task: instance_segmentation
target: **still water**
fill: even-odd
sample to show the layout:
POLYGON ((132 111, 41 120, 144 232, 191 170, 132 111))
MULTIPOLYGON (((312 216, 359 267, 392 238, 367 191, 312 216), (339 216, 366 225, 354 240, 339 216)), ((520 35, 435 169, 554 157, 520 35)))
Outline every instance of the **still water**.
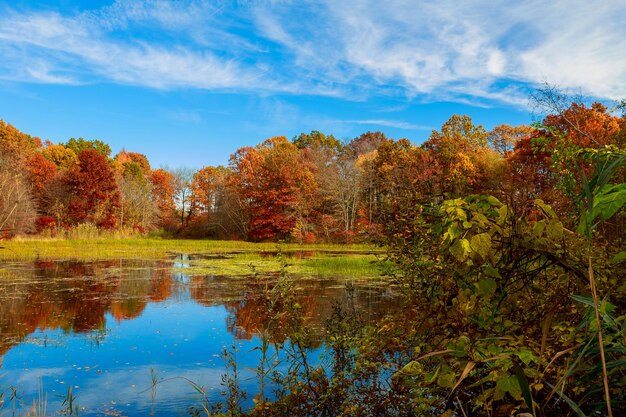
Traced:
MULTIPOLYGON (((222 375, 226 372, 222 351, 236 346, 236 362, 242 371, 242 388, 254 395, 257 382, 249 369, 258 365, 259 329, 264 328, 267 317, 262 310, 263 289, 275 282, 275 277, 195 275, 185 273, 188 256, 171 260, 148 261, 124 260, 90 262, 44 261, 21 263, 5 263, 0 266, 0 408, 0 415, 26 415, 35 403, 46 407, 49 416, 63 409, 69 388, 81 415, 154 415, 158 416, 189 415, 190 407, 201 405, 198 393, 189 381, 204 388, 210 401, 220 401, 222 375)), ((324 322, 330 315, 334 304, 350 302, 366 320, 374 320, 394 308, 396 294, 387 284, 368 280, 351 280, 348 286, 346 280, 329 277, 293 277, 298 300, 303 312, 306 326, 319 337, 319 347, 312 354, 323 355, 324 322)))

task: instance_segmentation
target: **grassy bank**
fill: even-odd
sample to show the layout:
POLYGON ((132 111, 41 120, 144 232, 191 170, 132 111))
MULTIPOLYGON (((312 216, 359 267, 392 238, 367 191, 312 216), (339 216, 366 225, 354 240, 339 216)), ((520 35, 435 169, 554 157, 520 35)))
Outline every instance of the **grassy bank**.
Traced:
POLYGON ((250 274, 253 270, 262 273, 276 272, 280 267, 280 262, 275 255, 279 249, 283 253, 292 273, 365 277, 378 276, 378 268, 374 263, 382 253, 380 249, 372 245, 313 244, 306 245, 294 244, 258 243, 235 241, 187 240, 135 238, 133 239, 91 239, 87 240, 19 239, 0 242, 0 260, 23 261, 40 259, 53 260, 81 260, 85 261, 113 259, 160 259, 173 258, 182 254, 191 256, 191 261, 186 263, 190 273, 211 273, 229 275, 250 274))
POLYGON ((248 253, 228 254, 222 257, 212 257, 205 259, 196 257, 182 263, 178 270, 190 275, 227 275, 238 276, 256 273, 265 274, 274 273, 280 270, 282 262, 286 265, 289 273, 300 275, 335 276, 361 278, 370 278, 380 276, 379 261, 380 255, 361 253, 344 253, 312 251, 303 253, 299 252, 294 253, 285 252, 282 258, 275 256, 273 252, 269 255, 265 253, 248 253))
POLYGON ((163 258, 176 254, 203 255, 234 253, 274 253, 280 248, 285 254, 310 252, 325 253, 358 254, 381 252, 379 248, 369 245, 312 244, 308 245, 292 244, 256 243, 236 241, 190 240, 135 238, 131 239, 56 240, 52 239, 19 239, 0 242, 0 259, 11 260, 52 259, 71 259, 86 260, 128 258, 148 259, 163 258))

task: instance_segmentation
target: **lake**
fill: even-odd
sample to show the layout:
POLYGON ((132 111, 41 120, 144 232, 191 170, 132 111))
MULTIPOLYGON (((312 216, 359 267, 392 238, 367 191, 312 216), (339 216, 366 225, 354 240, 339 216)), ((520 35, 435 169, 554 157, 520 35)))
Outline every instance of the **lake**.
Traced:
MULTIPOLYGON (((266 325, 263 297, 276 280, 276 274, 227 276, 213 275, 194 275, 189 256, 178 256, 172 259, 158 260, 112 260, 88 262, 64 261, 4 262, 0 271, 0 389, 3 393, 0 415, 24 415, 35 406, 44 407, 46 414, 53 414, 67 407, 68 390, 81 415, 187 415, 202 402, 196 387, 202 387, 209 401, 219 401, 225 364, 222 354, 225 348, 235 355, 241 374, 241 387, 251 395, 258 391, 252 370, 259 363, 259 333, 266 325)), ((358 280, 330 276, 301 275, 291 277, 306 325, 320 342, 312 352, 312 357, 323 355, 324 324, 336 304, 351 304, 366 321, 379 318, 396 307, 397 293, 384 281, 368 279, 358 280)))

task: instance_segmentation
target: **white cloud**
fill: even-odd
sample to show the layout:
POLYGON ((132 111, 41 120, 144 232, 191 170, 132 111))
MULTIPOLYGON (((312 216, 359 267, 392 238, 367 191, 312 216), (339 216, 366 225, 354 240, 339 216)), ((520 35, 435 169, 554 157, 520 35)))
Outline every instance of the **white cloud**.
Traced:
POLYGON ((0 78, 47 83, 113 82, 157 88, 187 88, 245 90, 266 93, 298 93, 335 96, 359 101, 375 95, 401 95, 422 101, 452 100, 486 105, 494 101, 525 106, 527 93, 519 87, 548 81, 604 99, 626 98, 626 9, 616 0, 569 0, 547 3, 537 0, 487 3, 480 1, 454 1, 364 0, 352 2, 274 1, 236 3, 193 0, 179 2, 162 0, 144 1, 121 0, 100 10, 69 15, 52 12, 5 12, 0 19, 0 54, 11 59, 0 62, 0 78))
POLYGON ((472 94, 476 97, 521 104, 521 96, 500 86, 509 80, 525 83, 540 83, 547 80, 568 88, 579 88, 588 94, 603 98, 626 97, 626 43, 626 8, 619 6, 618 1, 562 1, 549 4, 539 1, 486 3, 479 1, 458 2, 454 1, 423 1, 418 4, 400 0, 360 2, 356 5, 329 1, 328 10, 333 19, 332 26, 339 28, 340 38, 339 46, 343 48, 345 59, 353 65, 372 75, 380 84, 391 83, 405 88, 408 94, 424 94, 436 97, 472 94))

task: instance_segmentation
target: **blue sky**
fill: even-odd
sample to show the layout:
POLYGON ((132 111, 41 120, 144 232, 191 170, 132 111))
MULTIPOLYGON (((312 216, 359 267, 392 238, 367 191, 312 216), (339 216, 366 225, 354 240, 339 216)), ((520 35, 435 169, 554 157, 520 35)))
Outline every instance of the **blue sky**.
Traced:
POLYGON ((484 1, 335 0, 143 1, 0 1, 0 118, 31 134, 57 142, 76 137, 105 140, 116 152, 123 148, 147 154, 153 166, 192 166, 226 164, 231 153, 241 146, 254 145, 271 136, 282 135, 289 137, 315 129, 348 140, 368 130, 381 130, 389 136, 420 143, 453 114, 467 114, 488 129, 499 123, 519 124, 532 122, 527 93, 544 81, 609 102, 626 96, 626 10, 621 1, 501 1, 496 6, 484 1))

